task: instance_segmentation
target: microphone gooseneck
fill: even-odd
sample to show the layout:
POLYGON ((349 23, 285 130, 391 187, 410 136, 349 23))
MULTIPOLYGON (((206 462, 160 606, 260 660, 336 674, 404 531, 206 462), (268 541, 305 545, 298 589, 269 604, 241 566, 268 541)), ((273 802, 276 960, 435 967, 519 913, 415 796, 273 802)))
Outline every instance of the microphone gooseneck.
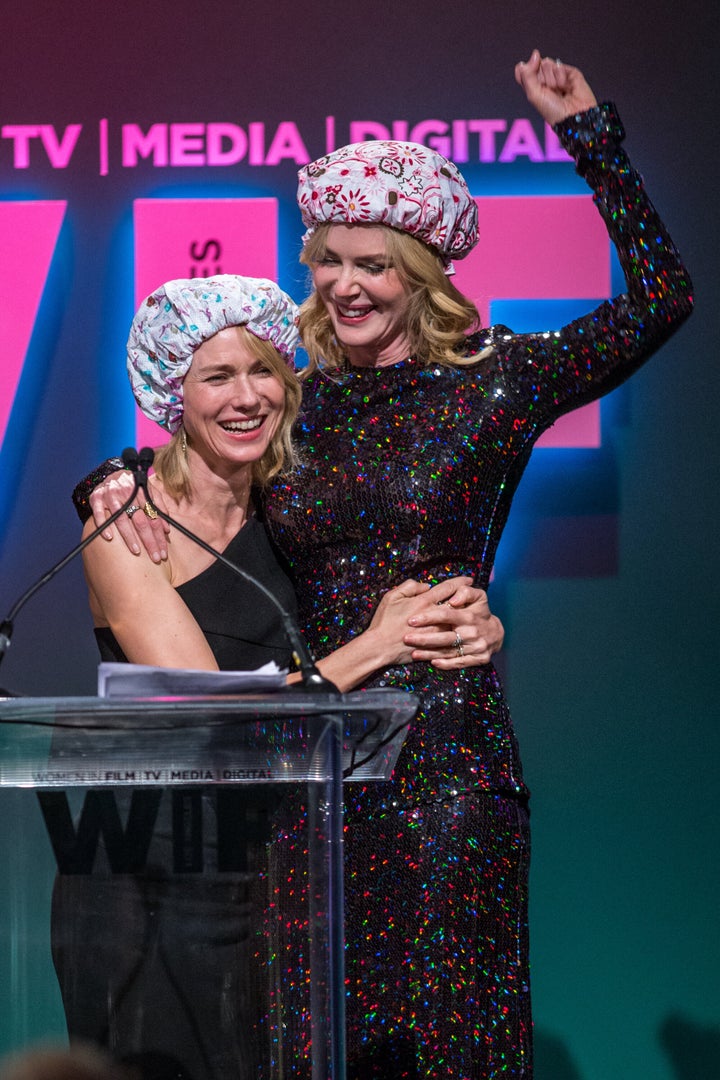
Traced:
POLYGON ((135 481, 132 493, 119 509, 113 512, 103 524, 94 530, 53 566, 39 579, 24 592, 11 608, 4 620, 0 624, 0 664, 11 643, 14 626, 14 622, 17 615, 34 594, 46 584, 86 547, 119 518, 132 503, 136 496, 139 488, 138 477, 135 473, 135 481))

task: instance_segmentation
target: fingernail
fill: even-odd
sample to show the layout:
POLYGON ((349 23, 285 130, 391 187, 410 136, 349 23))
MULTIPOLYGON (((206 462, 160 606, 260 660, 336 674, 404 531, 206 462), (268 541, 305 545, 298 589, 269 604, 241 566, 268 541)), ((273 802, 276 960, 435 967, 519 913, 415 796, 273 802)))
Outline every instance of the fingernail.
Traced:
POLYGON ((134 543, 132 546, 132 550, 134 554, 139 555, 140 553, 140 548, 138 544, 134 543))

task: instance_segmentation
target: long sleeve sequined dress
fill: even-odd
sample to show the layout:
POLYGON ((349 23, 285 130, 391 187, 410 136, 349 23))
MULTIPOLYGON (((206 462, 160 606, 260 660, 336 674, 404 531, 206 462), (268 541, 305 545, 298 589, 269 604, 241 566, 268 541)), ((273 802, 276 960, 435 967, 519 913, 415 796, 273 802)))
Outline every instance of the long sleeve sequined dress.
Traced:
MULTIPOLYGON (((537 439, 560 415, 603 395, 625 380, 665 341, 691 310, 690 279, 622 147, 623 130, 612 106, 604 105, 563 122, 555 129, 590 187, 624 269, 628 291, 555 333, 518 334, 497 326, 469 341, 468 355, 492 345, 492 354, 473 366, 428 368, 411 358, 393 367, 351 369, 332 376, 315 372, 305 383, 298 436, 305 460, 296 474, 273 490, 268 505, 268 527, 293 568, 304 632, 319 657, 365 629, 382 592, 411 576, 428 582, 466 573, 486 587, 516 487, 537 439)), ((422 703, 391 782, 382 785, 346 787, 346 894, 348 1070, 349 1080, 412 1077, 464 1080, 532 1076, 527 926, 528 826, 526 787, 504 692, 492 665, 457 673, 417 665, 381 671, 366 685, 404 687, 418 694, 422 703)))

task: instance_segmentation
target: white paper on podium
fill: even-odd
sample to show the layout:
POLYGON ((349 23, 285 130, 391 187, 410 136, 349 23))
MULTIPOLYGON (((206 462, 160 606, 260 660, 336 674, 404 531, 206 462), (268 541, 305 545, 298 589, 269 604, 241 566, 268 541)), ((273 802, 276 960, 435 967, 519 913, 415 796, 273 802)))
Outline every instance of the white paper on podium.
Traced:
POLYGON ((190 696, 255 692, 266 692, 285 688, 287 670, 280 669, 273 661, 253 671, 210 671, 190 669, 176 669, 126 663, 102 662, 98 668, 98 697, 129 697, 190 696))

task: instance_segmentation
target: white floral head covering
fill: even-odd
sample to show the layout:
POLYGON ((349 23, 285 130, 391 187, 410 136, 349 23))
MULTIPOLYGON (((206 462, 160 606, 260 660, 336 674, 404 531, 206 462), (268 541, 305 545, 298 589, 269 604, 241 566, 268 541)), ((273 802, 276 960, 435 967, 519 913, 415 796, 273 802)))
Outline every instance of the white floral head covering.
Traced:
POLYGON ((256 337, 270 342, 292 368, 296 349, 300 343, 297 327, 299 311, 292 299, 270 280, 230 275, 220 275, 212 278, 176 279, 163 284, 142 302, 133 320, 127 344, 127 368, 134 396, 144 415, 173 433, 180 427, 183 413, 183 380, 189 369, 195 350, 206 340, 226 327, 243 326, 256 337))
POLYGON ((411 234, 438 250, 449 269, 449 259, 464 257, 478 241, 477 208, 464 179, 456 166, 434 150, 419 144, 395 141, 378 140, 347 145, 299 170, 298 203, 307 231, 302 241, 305 245, 317 226, 323 223, 352 224, 383 224, 411 234))

